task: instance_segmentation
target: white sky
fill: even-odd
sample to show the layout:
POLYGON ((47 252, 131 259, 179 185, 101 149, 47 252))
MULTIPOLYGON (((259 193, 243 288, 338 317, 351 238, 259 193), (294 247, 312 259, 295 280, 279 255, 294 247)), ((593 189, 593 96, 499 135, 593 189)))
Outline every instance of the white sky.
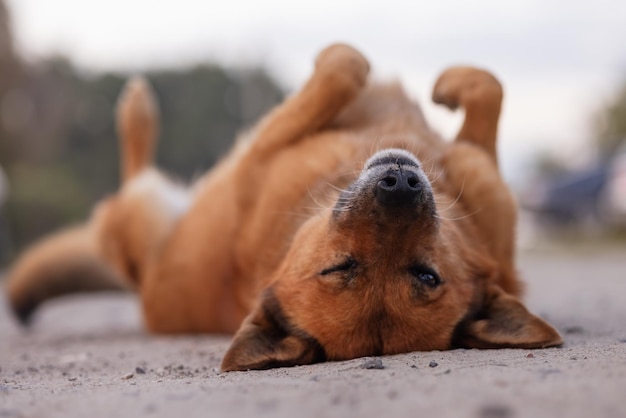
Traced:
POLYGON ((588 159, 587 145, 592 112, 609 99, 618 82, 626 79, 626 0, 577 1, 573 0, 458 0, 410 1, 318 0, 313 2, 292 0, 175 0, 8 0, 18 49, 26 58, 33 59, 59 53, 67 56, 85 69, 139 71, 145 68, 160 66, 174 67, 214 59, 233 66, 247 63, 267 65, 278 79, 289 88, 297 88, 309 74, 316 52, 331 42, 339 40, 354 44, 368 57, 378 78, 401 78, 411 95, 421 102, 431 123, 446 136, 452 136, 460 123, 460 115, 453 116, 429 103, 430 89, 439 72, 448 65, 460 63, 478 65, 491 69, 506 86, 505 105, 500 132, 503 166, 508 177, 517 179, 529 156, 544 150, 557 152, 562 158, 582 163, 588 159))

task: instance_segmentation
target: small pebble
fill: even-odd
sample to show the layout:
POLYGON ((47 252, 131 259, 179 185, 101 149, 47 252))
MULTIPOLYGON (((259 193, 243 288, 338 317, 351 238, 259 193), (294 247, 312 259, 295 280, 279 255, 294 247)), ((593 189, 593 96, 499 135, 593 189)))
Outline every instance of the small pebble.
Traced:
POLYGON ((433 362, 432 360, 429 364, 429 367, 434 368, 438 366, 438 363, 437 362, 433 360, 433 362))
POLYGON ((121 378, 125 380, 131 379, 135 376, 134 375, 133 373, 129 373, 125 375, 121 378))
POLYGON ((566 328, 565 329, 565 333, 568 334, 583 334, 585 330, 584 329, 583 327, 579 326, 571 326, 566 328))
POLYGON ((481 418, 508 418, 513 416, 513 410, 507 406, 501 405, 486 405, 481 408, 478 415, 481 418))
POLYGON ((379 358, 372 358, 363 362, 360 367, 364 369, 384 369, 385 367, 382 362, 383 361, 379 358))
POLYGON ((145 374, 146 372, 144 368, 140 367, 136 367, 135 370, 136 373, 139 374, 145 374))
POLYGON ((72 382, 77 380, 77 378, 76 377, 75 377, 68 378, 68 381, 72 381, 72 382))
POLYGON ((530 353, 525 357, 530 358, 535 358, 534 354, 532 353, 530 353))

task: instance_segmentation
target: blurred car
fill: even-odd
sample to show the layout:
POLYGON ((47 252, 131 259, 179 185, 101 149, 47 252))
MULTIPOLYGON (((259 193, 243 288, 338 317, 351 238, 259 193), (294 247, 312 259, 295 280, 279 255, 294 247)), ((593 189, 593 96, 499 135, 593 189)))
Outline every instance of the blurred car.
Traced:
POLYGON ((540 221, 558 225, 591 224, 607 227, 614 226, 626 226, 626 148, 609 159, 587 170, 560 174, 550 178, 546 178, 536 181, 521 194, 521 206, 535 213, 540 221))
POLYGON ((602 207, 608 222, 614 224, 626 225, 626 150, 616 156, 611 162, 608 173, 606 183, 603 189, 602 207))

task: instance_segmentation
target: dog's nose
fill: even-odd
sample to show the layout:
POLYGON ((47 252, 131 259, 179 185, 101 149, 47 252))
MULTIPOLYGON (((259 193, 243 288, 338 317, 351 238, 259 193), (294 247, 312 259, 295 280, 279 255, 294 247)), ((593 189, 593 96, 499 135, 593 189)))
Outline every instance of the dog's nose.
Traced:
POLYGON ((395 207, 406 206, 411 205, 416 203, 422 190, 422 185, 417 174, 412 171, 404 169, 395 169, 387 171, 377 183, 376 188, 376 198, 379 203, 384 206, 395 207))

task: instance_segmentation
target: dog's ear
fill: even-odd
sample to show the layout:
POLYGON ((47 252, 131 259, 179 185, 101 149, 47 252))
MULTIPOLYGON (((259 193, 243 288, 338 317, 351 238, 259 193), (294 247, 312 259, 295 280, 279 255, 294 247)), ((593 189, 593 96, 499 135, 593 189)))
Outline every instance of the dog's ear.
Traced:
POLYGON ((240 371, 256 369, 257 370, 308 364, 324 361, 326 357, 323 347, 314 338, 291 325, 283 313, 279 302, 270 288, 264 292, 261 304, 250 314, 242 324, 224 358, 221 367, 221 371, 240 371))
POLYGON ((556 330, 545 321, 530 313, 520 300, 496 286, 491 286, 481 309, 475 314, 466 319, 457 327, 453 340, 453 346, 469 348, 524 348, 528 349, 558 346, 564 342, 556 330))

